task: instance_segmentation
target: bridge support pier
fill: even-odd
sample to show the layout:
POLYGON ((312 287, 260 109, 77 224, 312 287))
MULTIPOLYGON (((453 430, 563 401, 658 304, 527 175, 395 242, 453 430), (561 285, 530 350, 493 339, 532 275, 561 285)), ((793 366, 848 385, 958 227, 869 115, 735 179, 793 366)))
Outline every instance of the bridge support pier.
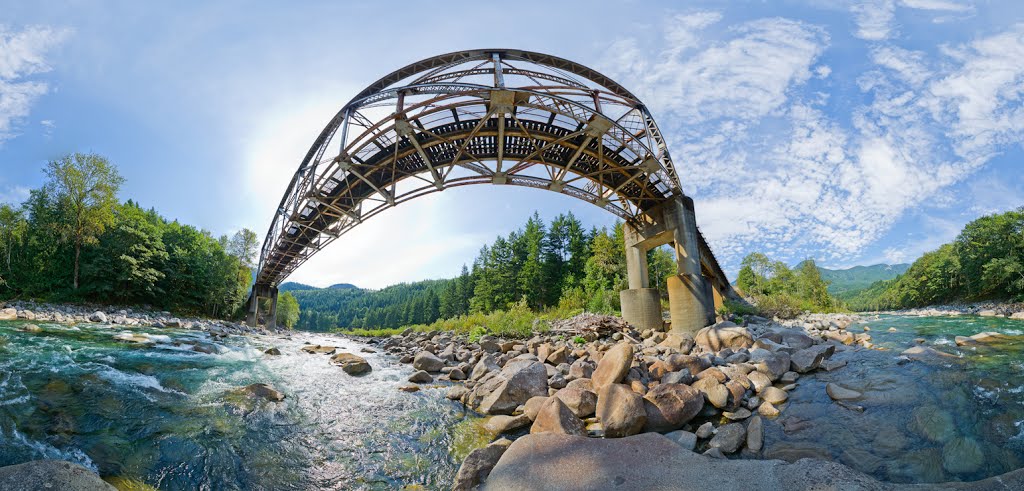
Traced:
POLYGON ((641 225, 623 224, 629 290, 620 291, 621 310, 625 320, 642 329, 661 329, 663 324, 659 291, 655 288, 649 288, 648 268, 646 255, 649 249, 672 243, 676 256, 677 274, 668 278, 668 292, 672 332, 693 333, 714 322, 714 312, 720 302, 721 295, 713 283, 703 276, 693 201, 689 197, 678 196, 659 209, 647 212, 652 223, 641 225))
POLYGON ((259 320, 259 302, 262 297, 270 300, 270 310, 269 317, 267 321, 267 327, 271 329, 276 328, 276 316, 278 293, 278 288, 269 286, 257 284, 253 286, 249 299, 247 316, 246 321, 250 327, 257 327, 259 320))

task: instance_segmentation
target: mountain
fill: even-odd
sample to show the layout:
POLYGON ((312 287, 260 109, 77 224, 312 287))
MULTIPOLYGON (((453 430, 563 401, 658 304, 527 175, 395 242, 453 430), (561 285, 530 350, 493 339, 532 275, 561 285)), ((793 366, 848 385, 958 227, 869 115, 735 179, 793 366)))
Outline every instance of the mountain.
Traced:
POLYGON ((358 287, 352 284, 346 283, 340 283, 338 284, 334 284, 327 288, 329 289, 359 289, 358 287))
POLYGON ((834 270, 819 267, 823 279, 830 282, 828 289, 830 293, 841 298, 851 296, 857 292, 867 288, 877 281, 889 280, 905 272, 911 265, 902 263, 893 265, 879 264, 868 266, 856 266, 851 268, 834 270))
POLYGON ((294 282, 285 282, 278 287, 279 292, 293 291, 306 290, 316 290, 320 288, 300 283, 294 282))

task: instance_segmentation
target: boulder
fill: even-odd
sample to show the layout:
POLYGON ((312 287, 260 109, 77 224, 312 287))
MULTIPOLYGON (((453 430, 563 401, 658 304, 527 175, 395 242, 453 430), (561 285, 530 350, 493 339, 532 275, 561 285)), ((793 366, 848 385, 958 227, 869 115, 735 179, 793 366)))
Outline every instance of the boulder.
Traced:
POLYGON ((644 410, 646 415, 646 423, 644 427, 644 431, 664 432, 678 429, 695 417, 704 406, 704 397, 702 393, 692 387, 681 384, 660 384, 647 392, 643 399, 644 410))
POLYGON ((47 490, 76 491, 117 491, 114 487, 104 481, 97 474, 82 466, 71 462, 56 460, 36 460, 14 465, 0 467, 0 489, 12 491, 47 490))
POLYGON ((716 379, 711 377, 708 377, 697 381, 692 384, 692 388, 697 390, 703 394, 707 401, 715 407, 720 409, 726 407, 728 403, 729 390, 716 379))
POLYGON ((796 372, 801 373, 806 373, 817 369, 823 361, 828 358, 834 353, 835 346, 822 344, 814 346, 794 352, 791 356, 791 369, 796 372))
POLYGON ((17 310, 13 308, 6 308, 4 309, 0 309, 0 321, 11 320, 17 320, 17 310))
POLYGON ((598 364, 591 378, 594 388, 599 391, 603 387, 610 384, 621 382, 629 371, 631 365, 633 360, 634 352, 632 344, 625 342, 620 342, 605 352, 598 364))
POLYGON ((747 426, 746 439, 747 448, 751 451, 755 452, 759 452, 763 446, 764 432, 763 421, 761 417, 756 415, 749 419, 747 426))
POLYGON ((729 423, 718 428, 718 431, 708 444, 710 448, 718 448, 724 453, 734 453, 742 447, 746 439, 746 429, 742 423, 729 423))
POLYGON ((914 346, 901 352, 901 355, 905 356, 908 358, 922 361, 935 360, 943 358, 955 358, 955 355, 936 350, 933 348, 925 346, 914 346))
POLYGON ((34 333, 38 333, 43 331, 41 327, 35 324, 26 324, 20 329, 24 332, 34 333))
POLYGON ((1016 312, 1010 315, 1010 319, 1020 320, 1024 320, 1024 311, 1020 312, 1016 312))
POLYGON ((275 346, 264 351, 264 353, 268 355, 277 356, 281 355, 281 351, 277 348, 275 346))
POLYGON ((465 395, 469 393, 469 389, 463 385, 455 385, 450 388, 446 394, 446 398, 452 400, 461 400, 465 395))
POLYGON ((107 323, 107 317, 105 313, 101 311, 96 311, 89 316, 89 321, 96 323, 107 323))
POLYGON ((773 386, 766 387, 766 388, 758 394, 763 400, 774 405, 778 405, 788 400, 788 392, 773 386))
POLYGON ((470 374, 470 378, 468 379, 475 381, 480 379, 489 372, 496 371, 500 369, 493 355, 489 354, 484 354, 474 367, 470 374))
POLYGON ((575 435, 586 436, 586 428, 583 422, 577 417, 572 412, 558 397, 550 397, 541 408, 530 430, 530 434, 547 433, 552 433, 568 435, 575 435))
POLYGON ((409 382, 416 383, 429 383, 433 382, 433 377, 427 372, 423 370, 418 370, 411 375, 408 379, 409 382))
POLYGON ((750 332, 745 327, 738 326, 731 322, 724 321, 717 324, 706 327, 698 331, 694 338, 695 344, 700 345, 712 351, 718 351, 724 348, 730 348, 734 349, 743 348, 750 348, 753 344, 753 338, 750 332))
POLYGON ((750 351, 750 357, 749 362, 755 366, 757 370, 769 376, 772 381, 776 381, 785 373, 789 371, 791 362, 789 353, 783 352, 773 352, 762 349, 755 349, 750 351))
POLYGON ((696 447, 697 439, 697 435, 691 432, 681 430, 677 430, 665 434, 664 436, 688 451, 693 451, 696 447))
POLYGON ((780 411, 772 404, 766 401, 758 407, 758 414, 767 418, 772 419, 778 417, 780 411))
POLYGON ((956 435, 956 430, 953 417, 947 412, 935 406, 928 405, 916 408, 911 412, 911 428, 919 434, 933 442, 944 443, 953 439, 956 435))
POLYGON ((606 437, 624 437, 639 433, 647 421, 647 415, 644 402, 641 396, 624 384, 608 384, 598 394, 596 416, 601 420, 606 437))
POLYGON ((269 401, 278 402, 285 400, 286 396, 269 385, 261 383, 254 383, 239 389, 240 392, 246 395, 253 397, 262 398, 269 401))
POLYGON ((547 396, 536 396, 530 398, 525 404, 524 413, 529 417, 531 421, 536 419, 537 415, 549 397, 547 396))
POLYGON ((975 472, 981 467, 985 460, 985 456, 981 446, 976 440, 968 437, 959 437, 951 440, 945 444, 942 450, 942 464, 944 469, 949 472, 955 474, 970 474, 975 472))
POLYGON ((301 351, 306 353, 313 354, 334 354, 337 348, 332 346, 310 345, 306 345, 301 348, 301 351))
POLYGON ((340 366, 344 372, 350 375, 361 375, 371 372, 372 368, 368 362, 363 358, 354 354, 342 352, 336 354, 331 357, 331 362, 336 365, 340 366))
POLYGON ((682 353, 688 353, 692 348, 694 344, 694 339, 689 334, 671 333, 672 332, 666 334, 665 339, 658 343, 657 346, 672 348, 681 352, 682 353))
POLYGON ((415 355, 413 362, 413 367, 418 370, 422 370, 428 372, 440 372, 441 368, 445 367, 446 362, 429 351, 421 351, 415 355))
POLYGON ((530 360, 509 361, 503 368, 492 377, 476 386, 470 398, 480 401, 478 411, 487 414, 510 414, 520 405, 535 396, 543 396, 548 394, 547 375, 544 365, 539 362, 530 360))
POLYGON ((531 420, 525 413, 517 416, 499 415, 491 416, 484 425, 484 428, 493 434, 498 435, 524 427, 531 424, 531 420))
POLYGON ((577 387, 560 390, 553 396, 560 399, 577 417, 584 418, 592 415, 595 413, 597 402, 597 395, 593 392, 577 387))
POLYGON ((506 439, 501 439, 486 446, 472 451, 463 462, 458 471, 452 487, 453 491, 469 491, 477 488, 481 483, 485 481, 493 468, 512 442, 506 439))
POLYGON ((568 373, 568 379, 573 380, 583 378, 589 379, 593 374, 595 368, 592 362, 582 359, 578 359, 570 365, 568 373))
POLYGON ((863 394, 857 391, 843 387, 835 383, 826 383, 826 392, 829 397, 834 400, 839 401, 855 400, 861 398, 863 394))

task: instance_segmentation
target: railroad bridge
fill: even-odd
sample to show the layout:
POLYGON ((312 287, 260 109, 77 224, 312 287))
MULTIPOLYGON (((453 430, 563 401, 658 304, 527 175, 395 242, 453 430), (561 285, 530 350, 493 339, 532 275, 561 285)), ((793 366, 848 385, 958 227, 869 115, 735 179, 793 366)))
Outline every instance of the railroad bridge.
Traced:
POLYGON ((271 298, 268 324, 275 323, 278 285, 310 257, 364 221, 389 208, 427 194, 465 185, 486 184, 544 189, 584 200, 620 217, 624 222, 629 289, 620 292, 623 318, 644 329, 663 327, 659 290, 650 287, 645 253, 652 248, 672 243, 679 273, 669 278, 668 293, 673 331, 692 332, 712 322, 723 297, 733 294, 727 278, 696 225, 693 201, 682 192, 680 177, 659 128, 643 103, 625 88, 595 70, 555 56, 512 49, 484 49, 450 53, 422 60, 394 71, 367 87, 346 104, 323 129, 299 165, 275 214, 261 250, 258 272, 248 304, 248 323, 256 325, 260 298, 271 298))

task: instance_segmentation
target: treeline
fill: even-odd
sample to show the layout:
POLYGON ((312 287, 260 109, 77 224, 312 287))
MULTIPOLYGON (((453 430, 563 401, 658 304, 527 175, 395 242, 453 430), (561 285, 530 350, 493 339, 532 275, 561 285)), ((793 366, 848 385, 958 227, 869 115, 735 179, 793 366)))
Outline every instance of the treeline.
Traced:
POLYGON ((213 237, 209 232, 164 218, 153 209, 145 209, 132 200, 119 202, 117 195, 123 180, 114 166, 103 157, 93 154, 73 154, 51 162, 45 168, 47 180, 41 188, 32 190, 27 201, 18 206, 0 204, 0 298, 30 298, 51 301, 87 301, 100 303, 145 305, 177 312, 223 317, 236 314, 247 296, 255 254, 258 246, 256 234, 246 229, 232 236, 213 237))
POLYGON ((744 258, 735 284, 745 295, 753 300, 759 312, 764 315, 791 318, 805 311, 820 312, 832 312, 843 309, 843 305, 828 293, 829 283, 824 280, 813 259, 806 259, 791 269, 784 262, 772 260, 762 253, 752 253, 744 258))
POLYGON ((848 305, 855 310, 890 310, 919 307, 950 302, 989 300, 1024 300, 1024 207, 1016 210, 982 217, 967 224, 954 241, 924 255, 913 263, 905 273, 894 279, 876 283, 850 300, 848 305))
MULTIPOLYGON (((535 213, 522 227, 481 248, 471 267, 465 266, 457 278, 396 285, 377 291, 349 289, 294 290, 302 311, 297 327, 312 330, 324 330, 334 328, 392 328, 413 324, 426 324, 473 313, 488 313, 507 310, 521 301, 536 312, 558 309, 568 313, 584 310, 613 313, 619 310, 619 291, 626 288, 626 270, 621 223, 610 229, 586 228, 572 213, 562 214, 547 224, 535 213)), ((648 252, 650 277, 658 279, 659 287, 665 290, 665 278, 676 271, 672 253, 662 247, 648 252)))

